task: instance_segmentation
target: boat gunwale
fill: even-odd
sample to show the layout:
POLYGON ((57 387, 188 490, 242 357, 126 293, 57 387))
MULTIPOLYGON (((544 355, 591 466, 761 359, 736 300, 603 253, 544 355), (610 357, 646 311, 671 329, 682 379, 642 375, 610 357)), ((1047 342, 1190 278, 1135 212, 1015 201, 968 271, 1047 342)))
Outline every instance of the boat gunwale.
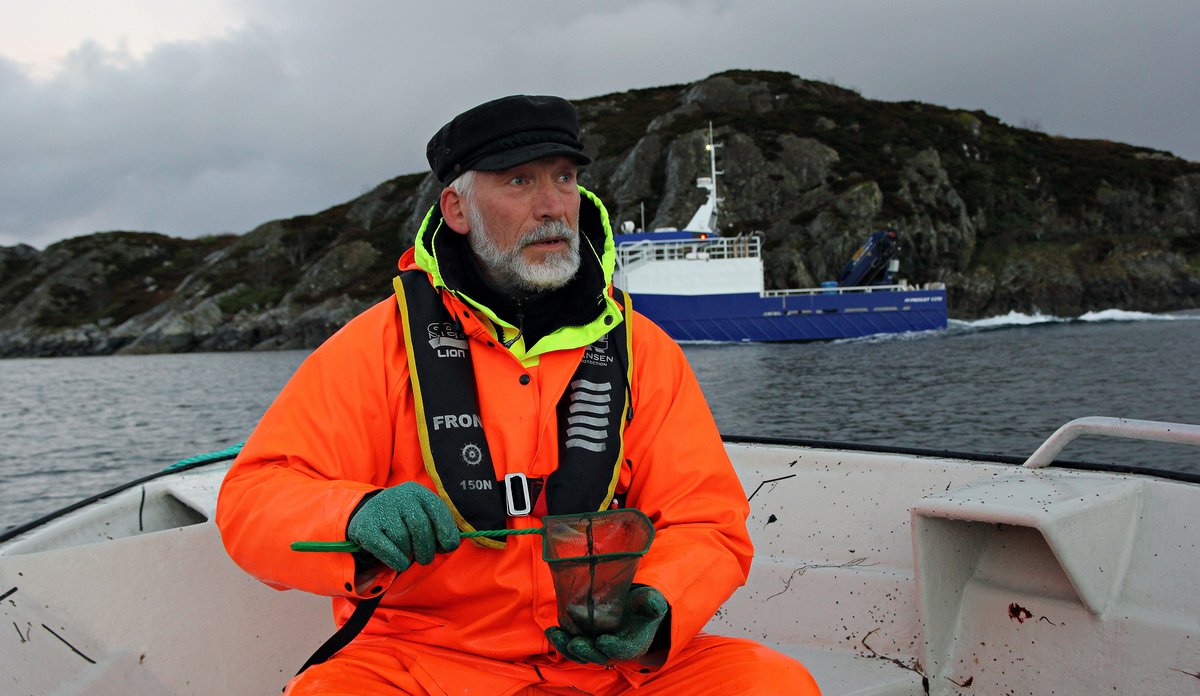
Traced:
MULTIPOLYGON (((890 445, 875 445, 864 443, 849 443, 836 441, 730 434, 722 434, 722 440, 728 444, 753 444, 774 446, 803 447, 813 449, 842 450, 959 460, 974 462, 1009 464, 1021 467, 1029 457, 890 445)), ((1103 463, 1075 460, 1055 459, 1047 467, 1106 473, 1148 476, 1187 483, 1200 484, 1200 473, 1112 463, 1103 463)))
MULTIPOLYGON (((927 448, 869 444, 798 438, 788 438, 730 434, 722 433, 722 440, 727 444, 760 445, 832 450, 842 450, 959 460, 974 462, 1010 464, 1018 467, 1026 461, 1026 457, 927 448)), ((167 476, 235 458, 238 453, 222 450, 213 457, 199 456, 196 461, 180 464, 140 477, 87 497, 30 521, 0 532, 0 545, 68 514, 145 483, 167 476)), ((1056 468, 1118 474, 1142 475, 1186 483, 1200 484, 1200 473, 1187 472, 1119 464, 1056 459, 1048 466, 1056 468)))
POLYGON ((23 524, 0 532, 0 545, 19 536, 34 530, 66 515, 145 483, 174 474, 185 472, 204 466, 234 459, 238 454, 234 452, 214 457, 205 457, 183 464, 178 464, 126 482, 82 499, 23 524))

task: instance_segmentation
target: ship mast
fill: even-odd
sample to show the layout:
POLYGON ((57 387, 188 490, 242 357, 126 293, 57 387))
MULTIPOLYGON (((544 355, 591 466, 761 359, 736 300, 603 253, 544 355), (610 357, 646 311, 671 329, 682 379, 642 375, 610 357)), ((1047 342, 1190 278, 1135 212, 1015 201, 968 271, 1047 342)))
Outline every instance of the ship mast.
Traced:
POLYGON ((714 142, 713 129, 710 121, 709 128, 708 141, 705 146, 710 156, 710 176, 697 178, 697 187, 707 189, 709 193, 706 202, 698 208, 696 212, 684 228, 689 231, 699 232, 716 233, 718 222, 718 213, 717 176, 724 173, 716 170, 715 155, 716 148, 723 146, 714 142))

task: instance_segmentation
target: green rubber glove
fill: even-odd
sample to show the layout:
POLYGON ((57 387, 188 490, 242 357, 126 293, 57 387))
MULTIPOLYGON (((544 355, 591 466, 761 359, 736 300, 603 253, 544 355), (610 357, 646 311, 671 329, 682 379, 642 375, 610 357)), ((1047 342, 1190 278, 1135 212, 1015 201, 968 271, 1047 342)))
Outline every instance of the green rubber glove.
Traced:
POLYGON ((578 663, 593 663, 602 665, 614 660, 619 661, 635 659, 643 656, 649 651, 659 628, 669 611, 669 605, 662 593, 652 587, 640 586, 631 590, 621 624, 614 633, 597 636, 594 640, 584 636, 574 636, 557 626, 545 630, 547 638, 560 654, 578 663))
POLYGON ((415 561, 423 566, 431 563, 436 552, 454 551, 460 543, 459 531, 445 502, 426 487, 410 481, 378 492, 371 497, 352 515, 347 527, 347 538, 396 571, 404 571, 415 561))

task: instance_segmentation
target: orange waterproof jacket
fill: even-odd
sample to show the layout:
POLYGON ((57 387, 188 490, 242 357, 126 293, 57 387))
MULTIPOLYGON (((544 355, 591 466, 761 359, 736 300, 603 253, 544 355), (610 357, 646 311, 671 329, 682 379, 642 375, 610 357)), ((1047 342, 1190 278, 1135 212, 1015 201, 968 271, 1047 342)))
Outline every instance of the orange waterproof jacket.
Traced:
MULTIPOLYGON (((296 540, 341 541, 353 509, 365 493, 411 480, 436 490, 423 464, 398 306, 394 296, 372 307, 348 323, 305 360, 260 421, 223 482, 216 517, 228 553, 248 573, 277 588, 293 588, 332 597, 336 621, 343 624, 358 599, 387 591, 362 637, 389 635, 405 646, 407 664, 427 646, 432 670, 443 648, 508 662, 567 666, 544 638, 543 629, 557 624, 553 586, 538 535, 509 537, 504 550, 490 549, 465 541, 455 552, 438 555, 432 564, 388 573, 356 588, 354 560, 349 553, 302 553, 289 550, 296 540)), ((625 433, 625 460, 616 489, 627 505, 645 512, 655 524, 657 534, 633 581, 660 589, 670 604, 671 656, 700 630, 748 574, 752 550, 745 523, 749 507, 698 385, 679 347, 659 328, 634 311, 628 315, 633 344, 631 391, 632 416, 625 433)), ((553 333, 529 348, 519 341, 509 350, 498 343, 495 317, 463 296, 443 291, 443 303, 468 333, 482 420, 498 476, 516 472, 543 478, 555 470, 558 453, 556 407, 588 344, 607 330, 600 318, 620 314, 611 297, 596 324, 553 333)), ((613 241, 603 206, 585 190, 580 224, 591 241, 606 282, 612 277, 613 241)), ((436 206, 399 267, 425 270, 436 287, 442 282, 432 239, 442 227, 436 206)), ((510 518, 510 527, 541 526, 535 517, 510 518)), ((633 681, 641 681, 634 666, 618 666, 633 681)))

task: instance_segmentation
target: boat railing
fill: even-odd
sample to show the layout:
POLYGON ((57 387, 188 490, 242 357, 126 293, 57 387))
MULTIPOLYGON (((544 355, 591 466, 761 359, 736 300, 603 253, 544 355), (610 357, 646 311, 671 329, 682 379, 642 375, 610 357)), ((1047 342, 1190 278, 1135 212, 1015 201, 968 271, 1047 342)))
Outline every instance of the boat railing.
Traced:
POLYGON ((915 285, 906 283, 899 284, 864 286, 836 286, 812 288, 773 290, 766 290, 761 294, 765 297, 778 297, 841 294, 865 294, 881 292, 889 292, 923 290, 944 290, 946 286, 942 283, 929 283, 922 285, 915 285))
POLYGON ((1062 426, 1049 437, 1025 462, 1024 467, 1039 468, 1049 465, 1070 442, 1083 435, 1095 435, 1200 446, 1200 425, 1107 417, 1086 417, 1073 420, 1062 426))
POLYGON ((735 237, 710 237, 702 239, 683 239, 658 241, 650 239, 633 242, 624 242, 617 246, 618 262, 626 270, 646 262, 683 260, 694 261, 715 261, 732 259, 757 258, 761 256, 761 238, 756 235, 740 235, 735 237))

